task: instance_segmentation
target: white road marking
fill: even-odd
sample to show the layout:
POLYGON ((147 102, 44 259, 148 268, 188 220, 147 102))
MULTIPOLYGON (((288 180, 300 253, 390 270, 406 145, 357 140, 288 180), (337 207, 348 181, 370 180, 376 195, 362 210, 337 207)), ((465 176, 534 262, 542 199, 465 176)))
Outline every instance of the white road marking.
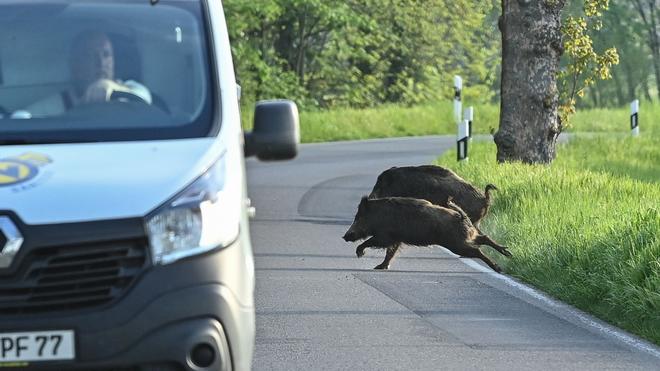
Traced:
POLYGON ((477 270, 488 274, 504 282, 510 286, 523 292, 538 300, 544 304, 556 310, 561 310, 566 316, 576 320, 589 327, 594 329, 608 337, 621 341, 634 348, 660 359, 660 350, 652 344, 636 339, 613 326, 595 321, 589 316, 566 304, 555 299, 551 298, 535 289, 520 283, 505 275, 499 274, 471 259, 461 258, 460 260, 469 266, 477 270))

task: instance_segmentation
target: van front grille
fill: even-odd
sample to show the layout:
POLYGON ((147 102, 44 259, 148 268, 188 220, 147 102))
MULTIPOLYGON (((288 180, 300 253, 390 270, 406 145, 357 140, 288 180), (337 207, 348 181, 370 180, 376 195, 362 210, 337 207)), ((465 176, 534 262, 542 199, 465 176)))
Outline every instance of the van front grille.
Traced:
POLYGON ((140 240, 128 240, 101 243, 39 248, 32 249, 21 262, 15 276, 11 277, 0 277, 0 315, 12 315, 77 310, 110 303, 120 297, 131 285, 147 265, 146 243, 140 240))

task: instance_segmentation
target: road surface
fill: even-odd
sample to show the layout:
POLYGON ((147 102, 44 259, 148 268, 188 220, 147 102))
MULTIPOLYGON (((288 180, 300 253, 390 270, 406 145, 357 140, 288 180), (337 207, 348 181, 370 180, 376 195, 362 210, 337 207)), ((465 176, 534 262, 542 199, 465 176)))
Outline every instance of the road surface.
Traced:
POLYGON ((266 163, 249 160, 247 164, 249 193, 257 212, 251 228, 256 264, 256 291, 257 333, 253 370, 606 370, 660 370, 660 352, 657 348, 610 327, 565 305, 548 299, 510 279, 503 279, 472 259, 461 259, 441 248, 404 248, 387 272, 371 270, 384 258, 384 252, 369 250, 364 258, 355 258, 355 245, 344 242, 341 237, 351 223, 361 196, 368 194, 380 172, 392 166, 427 164, 455 144, 453 136, 431 137, 302 145, 298 159, 289 162, 266 163))

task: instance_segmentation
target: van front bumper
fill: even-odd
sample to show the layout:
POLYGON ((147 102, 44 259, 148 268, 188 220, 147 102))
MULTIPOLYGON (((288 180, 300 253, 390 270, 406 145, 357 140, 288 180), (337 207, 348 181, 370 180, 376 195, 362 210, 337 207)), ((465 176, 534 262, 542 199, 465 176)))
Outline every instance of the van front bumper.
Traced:
POLYGON ((0 318, 0 333, 58 330, 73 330, 75 335, 75 360, 63 362, 44 362, 14 365, 29 370, 162 370, 249 370, 251 366, 255 332, 255 317, 253 305, 241 301, 235 291, 242 288, 234 283, 243 275, 253 275, 253 272, 241 272, 245 251, 237 242, 227 248, 167 265, 151 267, 145 271, 126 295, 116 302, 104 307, 92 308, 74 313, 64 312, 25 316, 11 316, 0 318))

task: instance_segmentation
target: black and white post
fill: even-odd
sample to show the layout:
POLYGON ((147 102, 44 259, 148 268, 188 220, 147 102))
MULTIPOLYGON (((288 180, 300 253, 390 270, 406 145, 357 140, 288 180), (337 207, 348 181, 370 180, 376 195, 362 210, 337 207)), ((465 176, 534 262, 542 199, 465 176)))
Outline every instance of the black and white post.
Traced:
POLYGON ((462 101, 461 97, 462 89, 462 78, 459 76, 454 76, 454 118, 458 128, 457 141, 457 161, 463 161, 468 159, 469 124, 468 120, 463 120, 462 101))
POLYGON ((467 119, 458 125, 457 142, 457 161, 464 161, 468 160, 468 154, 469 132, 469 123, 467 119))
POLYGON ((464 111, 464 118, 468 123, 468 136, 471 141, 472 139, 472 133, 474 117, 474 108, 471 106, 464 111))
POLYGON ((634 100, 631 104, 631 112, 630 123, 632 134, 632 136, 639 136, 639 100, 634 100))
POLYGON ((454 100, 454 116, 456 124, 459 125, 462 121, 462 101, 461 97, 462 89, 462 78, 459 76, 454 76, 454 93, 455 91, 454 100))

